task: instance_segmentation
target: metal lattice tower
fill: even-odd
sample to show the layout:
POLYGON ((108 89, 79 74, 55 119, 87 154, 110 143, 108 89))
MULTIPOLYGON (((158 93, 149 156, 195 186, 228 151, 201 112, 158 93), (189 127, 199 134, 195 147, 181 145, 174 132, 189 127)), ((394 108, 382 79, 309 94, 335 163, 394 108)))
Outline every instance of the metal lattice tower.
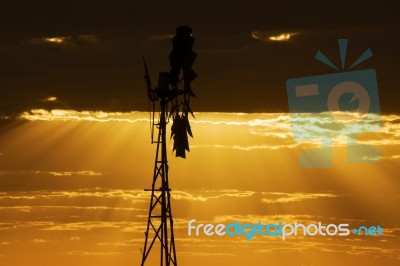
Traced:
POLYGON ((145 62, 145 78, 147 85, 148 98, 153 107, 152 114, 152 143, 157 144, 152 185, 151 189, 144 189, 151 192, 150 204, 147 225, 145 235, 144 249, 142 250, 142 260, 141 265, 144 266, 155 243, 159 243, 161 248, 160 255, 160 265, 163 266, 177 265, 177 260, 174 235, 174 224, 171 205, 171 190, 169 185, 166 134, 166 127, 171 117, 173 121, 171 136, 174 138, 174 149, 177 157, 185 158, 185 151, 189 151, 188 139, 188 135, 192 136, 188 116, 189 113, 193 115, 189 105, 191 96, 195 96, 190 87, 190 82, 197 76, 191 68, 197 54, 192 51, 194 39, 191 35, 191 29, 186 26, 179 26, 176 35, 172 40, 173 44, 173 50, 169 57, 171 68, 170 72, 163 72, 159 73, 158 87, 152 89, 149 73, 145 62), (157 122, 155 120, 155 110, 158 109, 159 116, 157 122), (157 138, 154 141, 154 127, 158 130, 157 138), (183 78, 179 78, 182 70, 183 78))
POLYGON ((143 253, 142 265, 144 265, 154 243, 158 239, 161 243, 161 258, 160 256, 161 265, 177 265, 175 245, 174 240, 173 221, 170 199, 170 191, 168 175, 168 166, 166 142, 166 116, 167 98, 162 98, 160 101, 160 121, 156 125, 158 129, 158 137, 155 142, 157 145, 152 188, 145 191, 152 191, 146 232, 146 236, 143 253), (154 236, 150 244, 148 243, 149 239, 149 231, 154 231, 154 236))

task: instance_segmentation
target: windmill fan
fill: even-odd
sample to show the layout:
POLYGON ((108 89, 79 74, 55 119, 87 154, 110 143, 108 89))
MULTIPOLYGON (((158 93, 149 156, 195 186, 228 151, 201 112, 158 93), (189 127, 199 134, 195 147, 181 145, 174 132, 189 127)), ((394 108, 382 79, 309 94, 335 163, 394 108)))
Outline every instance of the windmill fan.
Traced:
MULTIPOLYGON (((189 121, 189 114, 194 115, 190 107, 190 97, 196 97, 191 88, 190 84, 197 76, 193 70, 192 66, 197 55, 192 49, 195 39, 192 35, 192 29, 187 26, 180 26, 176 28, 176 35, 172 38, 173 49, 169 56, 171 68, 170 72, 163 72, 159 73, 158 87, 153 89, 151 85, 149 74, 146 63, 144 61, 145 73, 145 78, 147 85, 148 96, 149 102, 152 102, 153 109, 152 111, 153 115, 151 120, 154 121, 155 102, 162 99, 166 104, 170 106, 168 118, 172 118, 173 124, 171 128, 171 137, 174 141, 173 149, 177 157, 186 158, 186 151, 190 151, 188 139, 188 136, 193 137, 189 121)), ((152 138, 153 140, 154 123, 153 121, 152 138)))
POLYGON ((172 102, 170 114, 173 118, 173 125, 171 129, 171 138, 174 137, 174 146, 173 148, 176 153, 176 157, 186 158, 185 152, 190 151, 188 141, 188 135, 193 136, 190 125, 188 115, 190 113, 194 119, 194 115, 190 107, 190 97, 196 97, 191 88, 190 82, 196 78, 196 73, 192 70, 192 66, 197 55, 192 49, 195 39, 192 35, 192 29, 186 26, 177 27, 176 36, 172 39, 173 47, 173 51, 171 52, 169 57, 171 68, 169 75, 171 85, 173 89, 179 89, 177 85, 182 85, 183 80, 183 93, 181 97, 177 97, 172 102), (178 78, 182 69, 183 75, 183 79, 178 78))

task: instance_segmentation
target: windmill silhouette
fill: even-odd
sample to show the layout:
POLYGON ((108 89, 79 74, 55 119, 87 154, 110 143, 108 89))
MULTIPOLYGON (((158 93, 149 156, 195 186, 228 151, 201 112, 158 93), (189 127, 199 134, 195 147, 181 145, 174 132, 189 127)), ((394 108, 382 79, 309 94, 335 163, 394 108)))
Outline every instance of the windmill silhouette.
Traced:
POLYGON ((141 265, 144 265, 155 243, 159 240, 161 249, 160 258, 160 266, 177 265, 176 251, 174 237, 172 209, 170 199, 171 190, 169 186, 167 153, 166 140, 167 142, 166 126, 172 118, 173 123, 171 130, 171 137, 174 141, 173 149, 177 157, 186 158, 186 151, 190 151, 188 140, 188 135, 193 137, 188 117, 190 113, 194 117, 193 113, 190 107, 190 99, 195 96, 191 88, 190 82, 196 78, 196 73, 192 70, 192 66, 197 55, 192 49, 195 39, 192 35, 192 29, 187 26, 180 26, 176 28, 176 35, 172 38, 173 49, 169 56, 171 68, 170 72, 159 72, 158 87, 153 88, 151 83, 150 76, 146 63, 144 59, 145 79, 147 87, 148 99, 151 109, 151 142, 157 144, 155 161, 152 185, 151 189, 144 189, 151 192, 150 204, 146 229, 144 247, 142 251, 142 260, 141 265), (155 134, 154 130, 158 130, 157 136, 154 140, 155 134), (158 119, 154 118, 157 111, 158 119))

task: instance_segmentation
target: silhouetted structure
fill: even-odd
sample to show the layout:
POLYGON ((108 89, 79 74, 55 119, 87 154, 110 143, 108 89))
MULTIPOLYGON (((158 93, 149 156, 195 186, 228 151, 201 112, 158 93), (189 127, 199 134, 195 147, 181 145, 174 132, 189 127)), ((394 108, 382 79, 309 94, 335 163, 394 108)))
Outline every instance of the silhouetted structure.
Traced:
POLYGON ((166 141, 166 125, 172 117, 173 123, 171 130, 171 136, 174 140, 174 150, 176 153, 176 157, 186 158, 186 151, 189 151, 188 134, 193 137, 190 126, 188 116, 189 113, 193 114, 190 108, 190 97, 195 96, 191 89, 190 83, 196 76, 195 72, 191 68, 196 56, 192 49, 195 38, 191 36, 192 29, 186 26, 181 26, 176 28, 176 35, 173 39, 173 50, 170 54, 169 58, 171 66, 171 72, 159 72, 158 86, 153 89, 150 80, 149 74, 146 63, 144 62, 146 81, 149 101, 152 105, 152 142, 157 144, 155 163, 153 177, 152 188, 144 191, 151 191, 151 196, 147 227, 145 234, 145 239, 144 248, 142 251, 142 266, 144 265, 155 242, 159 240, 161 248, 160 261, 161 266, 177 265, 176 251, 174 237, 172 210, 170 200, 170 191, 168 175, 168 167, 166 141), (157 123, 155 120, 155 112, 157 107, 159 110, 159 117, 157 123), (158 129, 157 139, 154 141, 154 126, 158 129), (181 69, 184 77, 180 78, 181 69))

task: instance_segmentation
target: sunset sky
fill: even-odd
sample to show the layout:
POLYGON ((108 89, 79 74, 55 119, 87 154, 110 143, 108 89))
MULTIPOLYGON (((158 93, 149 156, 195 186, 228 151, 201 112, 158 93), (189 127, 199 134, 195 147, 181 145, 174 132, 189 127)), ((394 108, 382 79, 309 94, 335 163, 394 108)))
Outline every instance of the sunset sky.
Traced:
MULTIPOLYGON (((168 142, 168 151, 178 265, 398 265, 400 261, 400 180, 400 122, 398 70, 400 66, 400 22, 394 0, 375 3, 340 1, 330 3, 286 1, 221 1, 207 4, 203 1, 182 1, 153 3, 142 1, 38 1, 5 1, 0 4, 0 266, 140 265, 150 196, 144 189, 151 186, 156 146, 151 144, 142 55, 146 57, 154 85, 159 71, 169 71, 168 55, 172 48, 171 41, 177 25, 190 25, 197 40, 193 49, 199 54, 193 66, 198 76, 191 85, 197 96, 192 102, 196 118, 190 121, 195 138, 189 140, 191 149, 186 159, 176 158, 172 150, 172 141, 168 142), (313 59, 319 49, 336 65, 341 66, 337 38, 349 38, 344 72, 369 47, 374 56, 353 69, 376 69, 381 111, 381 128, 370 133, 371 125, 365 122, 358 125, 357 142, 377 148, 382 156, 365 163, 348 163, 346 136, 335 136, 332 141, 333 161, 330 168, 302 168, 298 161, 302 152, 320 147, 321 143, 312 136, 330 136, 335 129, 330 122, 310 113, 295 121, 298 126, 309 129, 309 134, 293 134, 286 90, 286 79, 339 72, 313 59), (384 227, 384 236, 311 237, 291 236, 285 241, 272 237, 255 237, 250 242, 241 237, 187 236, 188 222, 195 218, 197 223, 295 223, 348 223, 351 229, 364 225, 384 227)), ((158 265, 159 248, 155 247, 147 265, 158 265)))

